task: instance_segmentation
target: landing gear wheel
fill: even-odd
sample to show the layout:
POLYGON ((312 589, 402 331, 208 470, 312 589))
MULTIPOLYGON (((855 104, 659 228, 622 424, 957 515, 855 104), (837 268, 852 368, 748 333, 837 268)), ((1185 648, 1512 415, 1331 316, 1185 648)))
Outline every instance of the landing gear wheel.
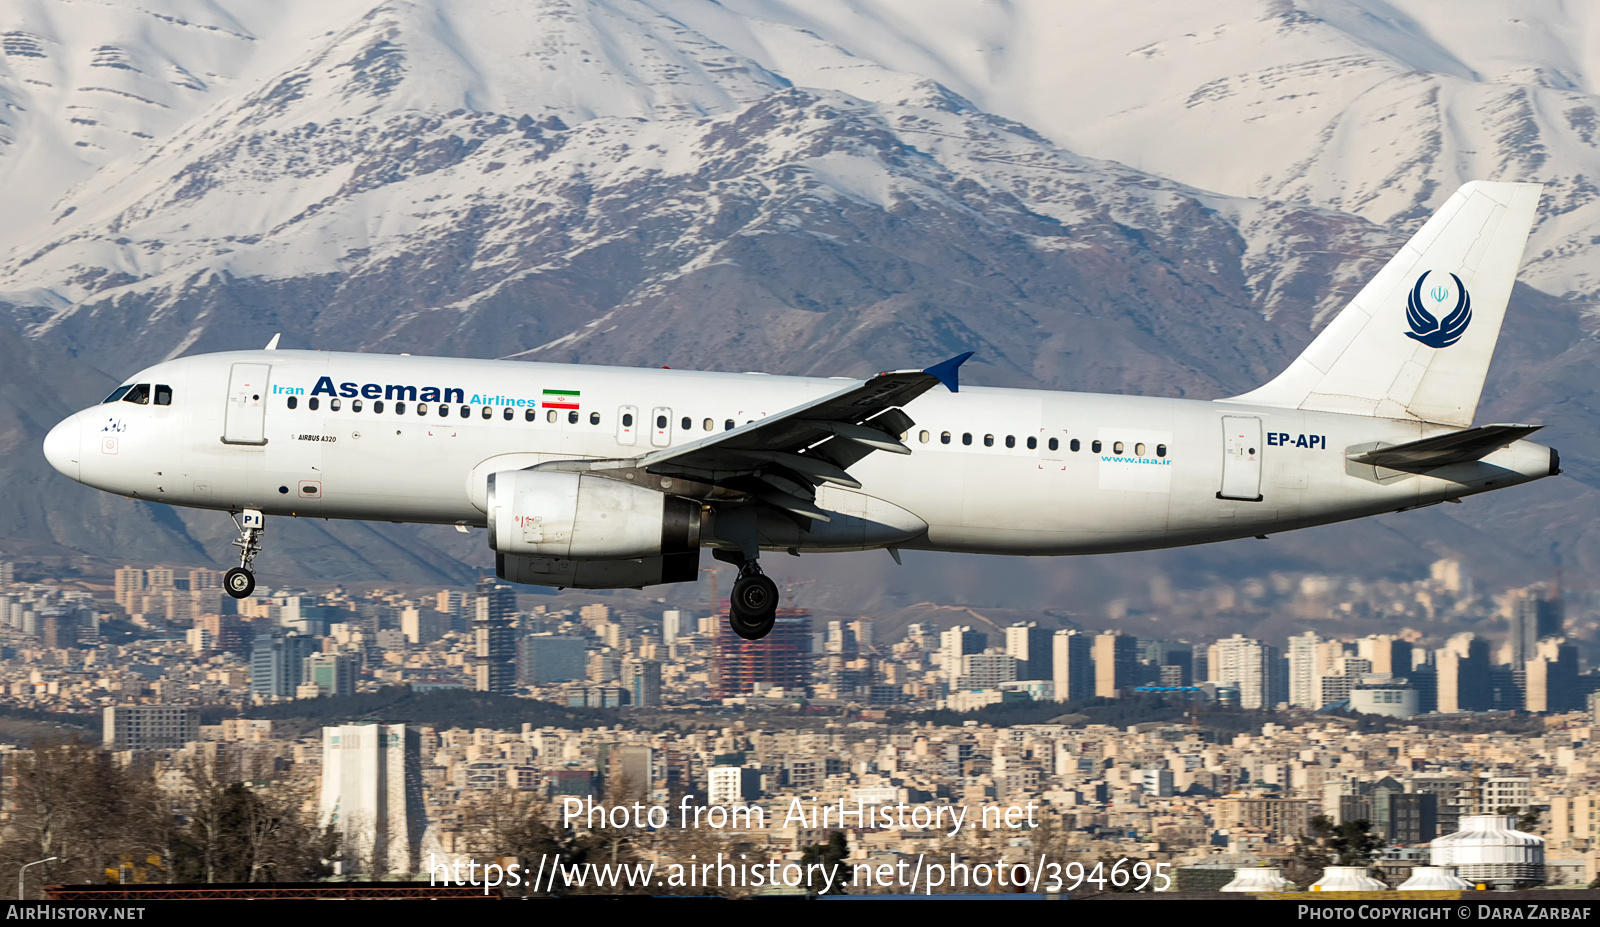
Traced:
POLYGON ((250 596, 256 585, 255 578, 250 570, 240 567, 229 569, 223 579, 223 585, 228 594, 237 599, 242 599, 250 596))
POLYGON ((730 602, 730 627, 740 637, 749 640, 758 640, 765 637, 773 629, 779 596, 775 583, 763 574, 751 571, 744 574, 735 582, 730 602))
POLYGON ((256 582, 250 568, 255 558, 261 551, 264 532, 264 515, 258 510, 246 509, 236 514, 230 514, 241 536, 232 542, 240 550, 240 565, 227 571, 223 580, 223 587, 229 595, 237 599, 248 597, 254 590, 256 582))

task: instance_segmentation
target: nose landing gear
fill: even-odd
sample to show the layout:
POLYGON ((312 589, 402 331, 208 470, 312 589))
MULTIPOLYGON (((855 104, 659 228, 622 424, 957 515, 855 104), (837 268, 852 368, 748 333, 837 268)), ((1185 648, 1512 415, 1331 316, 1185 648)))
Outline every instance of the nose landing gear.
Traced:
POLYGON ((264 533, 264 516, 259 510, 247 509, 232 517, 241 536, 232 542, 240 550, 240 566, 227 571, 223 579, 223 588, 231 596, 239 600, 250 596, 257 584, 250 568, 262 548, 261 538, 264 533))

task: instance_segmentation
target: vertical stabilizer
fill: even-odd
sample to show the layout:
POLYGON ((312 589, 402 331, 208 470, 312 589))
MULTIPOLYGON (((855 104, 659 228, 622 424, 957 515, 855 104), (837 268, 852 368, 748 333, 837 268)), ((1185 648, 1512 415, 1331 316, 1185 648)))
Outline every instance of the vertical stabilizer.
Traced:
POLYGON ((1262 388, 1222 401, 1467 426, 1472 422, 1542 188, 1537 184, 1475 181, 1462 186, 1285 371, 1262 388))

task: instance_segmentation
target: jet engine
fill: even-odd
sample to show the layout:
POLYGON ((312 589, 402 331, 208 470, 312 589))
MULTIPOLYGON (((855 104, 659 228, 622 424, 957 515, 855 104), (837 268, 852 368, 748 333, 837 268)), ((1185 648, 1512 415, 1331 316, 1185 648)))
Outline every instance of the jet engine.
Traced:
POLYGON ((575 472, 529 470, 499 471, 487 477, 487 522, 490 547, 500 554, 577 561, 623 560, 660 557, 699 551, 702 509, 699 503, 621 481, 575 472))

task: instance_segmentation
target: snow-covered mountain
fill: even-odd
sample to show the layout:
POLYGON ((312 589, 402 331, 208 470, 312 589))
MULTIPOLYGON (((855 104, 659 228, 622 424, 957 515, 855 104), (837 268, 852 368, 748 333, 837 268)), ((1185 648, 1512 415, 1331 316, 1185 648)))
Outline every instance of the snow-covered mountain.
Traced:
MULTIPOLYGON (((138 4, 0 2, 0 174, 8 221, 0 232, 0 324, 61 361, 28 372, 75 398, 94 367, 118 380, 141 365, 182 353, 257 345, 282 330, 285 345, 823 374, 864 374, 972 349, 981 382, 1206 397, 1244 389, 1273 374, 1458 181, 1481 175, 1545 180, 1552 188, 1526 288, 1521 288, 1487 399, 1501 418, 1547 419, 1578 476, 1596 485, 1593 344, 1582 335, 1593 243, 1566 245, 1599 221, 1586 179, 1600 172, 1581 114, 1594 47, 1566 34, 1588 14, 1554 5, 1476 3, 1484 17, 1520 11, 1526 40, 1494 45, 1495 29, 1433 28, 1427 4, 1232 2, 1213 5, 709 0, 542 0, 538 2, 150 0, 138 4), (1517 93, 1531 115, 1506 115, 1517 93)), ((0 510, 0 534, 87 549, 82 519, 105 527, 119 556, 225 554, 225 518, 106 505, 56 481, 40 459, 19 465, 0 510)), ((1513 569, 1542 558, 1551 514, 1600 505, 1590 487, 1567 480, 1460 516, 1415 517, 1391 543, 1337 554, 1340 564, 1410 563, 1445 549, 1498 557, 1513 569)), ((329 576, 454 576, 484 552, 435 533, 292 523, 262 568, 329 576)), ((1327 563, 1332 529, 1288 543, 1286 558, 1327 563)), ((1600 540, 1575 523, 1564 537, 1599 563, 1600 540)), ((11 444, 38 444, 39 423, 19 417, 11 444)), ((1217 569, 1254 551, 1194 554, 1217 569)))

